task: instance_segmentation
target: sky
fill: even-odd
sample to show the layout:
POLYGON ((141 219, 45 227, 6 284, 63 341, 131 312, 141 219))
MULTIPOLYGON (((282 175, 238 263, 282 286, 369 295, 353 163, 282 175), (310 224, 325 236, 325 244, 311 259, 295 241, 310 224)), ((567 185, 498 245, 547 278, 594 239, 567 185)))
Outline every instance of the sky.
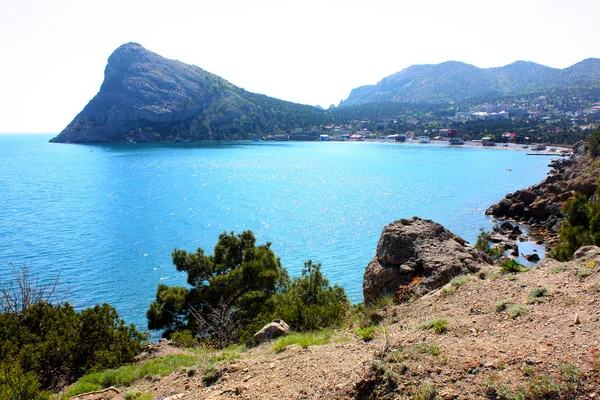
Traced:
POLYGON ((99 90, 108 57, 121 43, 136 42, 165 57, 196 65, 250 91, 294 102, 327 107, 347 98, 352 88, 374 83, 413 64, 431 64, 454 60, 485 68, 503 66, 518 60, 532 61, 555 68, 565 68, 589 57, 600 58, 600 42, 597 31, 600 9, 599 0, 541 1, 522 0, 486 1, 456 0, 371 0, 365 1, 299 0, 160 0, 0 0, 0 133, 59 133, 99 90))

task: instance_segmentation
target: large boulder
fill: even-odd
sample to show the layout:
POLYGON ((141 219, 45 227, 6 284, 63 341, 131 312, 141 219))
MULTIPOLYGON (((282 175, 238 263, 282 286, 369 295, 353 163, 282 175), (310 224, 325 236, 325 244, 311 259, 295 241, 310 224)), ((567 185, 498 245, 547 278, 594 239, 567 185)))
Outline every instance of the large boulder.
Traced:
POLYGON ((398 301, 403 301, 415 294, 419 296, 446 284, 454 277, 462 274, 478 272, 483 264, 492 264, 491 259, 484 253, 475 249, 460 237, 435 222, 415 217, 396 221, 386 226, 383 230, 379 240, 375 257, 367 266, 363 281, 364 302, 368 304, 381 296, 395 295, 398 301))
POLYGON ((266 325, 251 338, 247 341, 246 346, 249 347, 257 346, 259 344, 272 339, 289 334, 290 329, 286 322, 280 319, 275 319, 270 323, 266 325))

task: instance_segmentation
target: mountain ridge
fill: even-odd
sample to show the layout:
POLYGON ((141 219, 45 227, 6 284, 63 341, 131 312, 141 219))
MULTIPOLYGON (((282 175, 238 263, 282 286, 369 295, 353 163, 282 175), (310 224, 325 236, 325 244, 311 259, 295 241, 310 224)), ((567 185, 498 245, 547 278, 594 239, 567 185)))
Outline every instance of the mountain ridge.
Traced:
MULTIPOLYGON (((294 103, 247 91, 199 67, 163 57, 146 49, 138 43, 131 42, 122 45, 109 56, 100 90, 52 142, 86 143, 137 142, 189 142, 235 140, 248 140, 257 136, 281 134, 327 124, 343 124, 355 120, 370 119, 368 115, 376 115, 378 119, 398 118, 400 108, 436 107, 440 104, 459 103, 469 100, 501 98, 511 94, 541 94, 550 89, 567 93, 579 93, 586 90, 600 91, 600 59, 589 58, 562 70, 527 61, 517 61, 506 66, 484 69, 458 61, 449 61, 438 64, 414 65, 382 79, 375 85, 367 85, 353 89, 349 97, 340 103, 341 107, 326 109, 294 103)), ((305 137, 317 138, 318 129, 305 137)))
POLYGON ((252 135, 287 130, 321 118, 318 110, 311 106, 292 103, 245 91, 222 78, 198 67, 174 60, 167 59, 146 49, 139 44, 131 42, 118 47, 110 56, 104 73, 105 77, 100 90, 73 120, 52 142, 93 143, 116 142, 161 142, 227 140, 250 139, 252 135))
POLYGON ((564 69, 557 69, 529 61, 517 61, 502 67, 482 68, 458 61, 447 61, 442 63, 413 65, 386 77, 374 85, 366 85, 353 89, 348 98, 340 102, 339 106, 349 106, 374 102, 389 101, 412 103, 458 103, 485 96, 524 95, 558 88, 584 82, 600 88, 600 58, 588 58, 564 69))

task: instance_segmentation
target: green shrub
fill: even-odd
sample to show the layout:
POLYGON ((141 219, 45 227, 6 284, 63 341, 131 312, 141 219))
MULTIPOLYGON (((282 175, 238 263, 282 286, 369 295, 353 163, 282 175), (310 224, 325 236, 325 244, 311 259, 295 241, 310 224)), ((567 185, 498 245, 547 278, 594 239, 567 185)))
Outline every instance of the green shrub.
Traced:
POLYGON ((114 308, 107 304, 100 305, 77 312, 67 303, 51 304, 43 294, 44 288, 38 289, 42 292, 35 292, 35 280, 25 271, 21 274, 15 270, 15 283, 3 284, 0 293, 0 302, 4 311, 0 315, 0 360, 11 360, 26 373, 31 373, 36 376, 44 388, 51 388, 68 378, 80 376, 85 372, 114 367, 133 361, 135 356, 141 351, 141 344, 147 337, 136 330, 134 325, 127 326, 114 308), (22 294, 7 289, 20 288, 22 294), (17 310, 13 305, 17 303, 21 304, 17 310))
POLYGON ((543 287, 538 287, 531 290, 528 295, 528 303, 533 303, 540 302, 542 297, 546 296, 548 292, 548 290, 545 286, 543 287))
POLYGON ((445 319, 432 319, 434 320, 429 320, 422 323, 417 326, 417 329, 426 330, 433 329, 434 333, 439 334, 443 333, 447 331, 448 323, 449 322, 445 319))
POLYGON ((377 327, 375 324, 373 324, 366 327, 361 327, 357 328, 354 332, 365 342, 369 341, 373 339, 373 334, 377 327))
POLYGON ((496 301, 495 308, 496 312, 501 312, 507 309, 507 308, 510 304, 508 300, 504 299, 497 302, 496 301))
POLYGON ((424 343, 420 343, 415 346, 415 347, 419 352, 428 354, 436 356, 442 353, 439 346, 435 344, 424 343))
POLYGON ((178 271, 187 273, 187 282, 191 287, 190 289, 160 285, 157 291, 156 301, 151 304, 146 314, 148 319, 148 328, 153 330, 164 329, 163 336, 169 336, 173 332, 187 329, 197 332, 213 346, 221 348, 238 341, 243 327, 249 324, 259 315, 270 310, 270 300, 275 293, 279 293, 287 287, 289 280, 287 272, 273 252, 269 243, 257 246, 254 234, 249 230, 237 235, 233 232, 220 234, 212 255, 206 255, 203 249, 199 248, 194 252, 175 249, 172 254, 173 263, 178 271))
POLYGON ((592 271, 592 269, 586 268, 580 268, 582 269, 578 269, 576 274, 578 278, 585 278, 591 275, 592 271))
POLYGON ((132 390, 132 391, 125 392, 123 396, 125 400, 154 400, 155 398, 152 394, 148 393, 141 392, 136 390, 132 390))
POLYGON ((550 272, 553 274, 555 274, 563 272, 567 270, 567 266, 565 265, 558 265, 552 267, 550 272))
POLYGON ((0 400, 47 400, 51 397, 49 393, 40 389, 40 384, 36 377, 33 373, 23 371, 19 363, 9 363, 0 362, 0 400))
POLYGON ((471 276, 469 275, 461 275, 454 278, 450 281, 451 286, 455 288, 458 288, 463 285, 470 281, 471 276))
POLYGON ((417 388, 412 390, 412 394, 411 399, 416 400, 434 400, 437 395, 437 390, 436 386, 432 383, 428 381, 423 381, 417 388))
POLYGON ((277 318, 282 319, 295 331, 306 331, 339 325, 346 313, 349 303, 341 286, 332 286, 322 273, 320 264, 313 264, 310 260, 305 263, 300 276, 290 280, 286 271, 270 248, 270 243, 260 246, 255 245, 256 240, 252 232, 246 231, 239 235, 223 233, 214 249, 214 255, 206 256, 201 248, 194 253, 176 249, 171 256, 177 270, 187 272, 190 289, 160 285, 157 291, 156 301, 151 304, 147 314, 150 329, 166 329, 162 336, 172 336, 174 332, 188 330, 199 333, 205 343, 213 347, 222 348, 232 343, 247 340, 266 324, 277 318))
POLYGON ((310 331, 330 327, 339 326, 348 308, 348 301, 342 288, 336 285, 331 286, 321 271, 321 264, 313 264, 310 260, 305 263, 300 276, 293 279, 289 288, 273 297, 274 311, 274 316, 282 319, 288 323, 290 327, 296 331, 310 331))
POLYGON ((526 315, 526 311, 521 304, 515 304, 508 309, 509 313, 509 318, 511 319, 515 319, 520 316, 526 315))
POLYGON ((102 386, 98 384, 90 382, 77 382, 70 387, 66 394, 66 397, 69 398, 80 394, 92 392, 101 390, 102 386))
POLYGON ((491 234, 483 229, 485 228, 480 228, 480 233, 477 238, 476 245, 475 243, 474 248, 482 251, 492 258, 492 260, 496 260, 505 255, 505 251, 502 249, 491 245, 491 234))
POLYGON ((502 264, 500 270, 501 273, 506 274, 510 274, 522 272, 526 270, 526 268, 513 259, 506 259, 502 264))
POLYGON ((561 225, 559 229, 559 245, 555 246, 548 254, 548 257, 561 261, 567 261, 571 259, 574 252, 582 246, 591 245, 600 245, 600 185, 598 185, 595 196, 590 199, 585 195, 577 192, 565 205, 561 211, 568 217, 561 225))
POLYGON ((171 340, 177 345, 188 348, 194 347, 198 345, 198 342, 190 330, 182 330, 184 331, 174 332, 171 336, 171 340))

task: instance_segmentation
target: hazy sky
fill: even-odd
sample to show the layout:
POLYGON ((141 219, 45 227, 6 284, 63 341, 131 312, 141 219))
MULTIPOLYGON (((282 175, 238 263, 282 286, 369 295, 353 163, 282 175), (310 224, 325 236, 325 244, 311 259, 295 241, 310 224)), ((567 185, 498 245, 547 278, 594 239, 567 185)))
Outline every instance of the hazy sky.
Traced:
POLYGON ((513 0, 498 1, 432 0, 304 1, 200 0, 193 1, 33 0, 0 0, 0 132, 60 132, 100 89, 107 58, 121 44, 132 41, 166 57, 196 65, 248 90, 299 103, 328 106, 346 98, 354 87, 374 83, 411 65, 457 60, 481 67, 503 66, 518 60, 527 60, 558 68, 564 68, 589 57, 600 57, 600 42, 597 29, 600 13, 600 0, 545 1, 513 0))

